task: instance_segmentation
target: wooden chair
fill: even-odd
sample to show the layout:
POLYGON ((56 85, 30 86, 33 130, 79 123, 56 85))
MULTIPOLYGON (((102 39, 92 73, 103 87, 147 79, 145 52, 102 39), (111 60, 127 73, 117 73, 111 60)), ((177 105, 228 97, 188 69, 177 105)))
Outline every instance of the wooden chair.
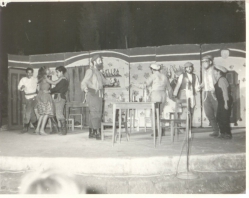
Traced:
MULTIPOLYGON (((129 134, 128 129, 128 116, 127 114, 128 110, 126 110, 123 118, 122 116, 121 118, 121 127, 124 127, 125 129, 126 134, 129 134)), ((105 132, 108 131, 104 129, 105 126, 108 126, 113 127, 113 122, 101 122, 101 140, 103 141, 105 136, 105 132)), ((121 132, 120 130, 118 135, 117 131, 116 127, 119 127, 119 121, 116 121, 115 124, 115 141, 119 134, 119 136, 121 136, 121 132)), ((127 142, 129 139, 129 135, 127 135, 127 142)), ((108 130, 111 132, 112 132, 112 130, 108 130)), ((122 115, 122 114, 121 112, 121 117, 122 115)), ((130 125, 131 127, 131 124, 130 125)))
POLYGON ((171 142, 174 142, 174 136, 177 135, 177 140, 179 137, 179 129, 181 129, 186 128, 179 125, 182 123, 186 123, 186 127, 187 125, 187 115, 185 119, 181 119, 180 116, 180 114, 184 113, 184 108, 187 108, 187 104, 186 100, 180 100, 176 102, 175 107, 175 112, 170 112, 170 115, 169 119, 167 119, 161 118, 160 120, 159 141, 161 145, 162 129, 162 124, 169 123, 170 125, 170 130, 171 142), (179 112, 180 107, 182 109, 182 113, 179 112), (176 132, 177 130, 177 134, 176 132))

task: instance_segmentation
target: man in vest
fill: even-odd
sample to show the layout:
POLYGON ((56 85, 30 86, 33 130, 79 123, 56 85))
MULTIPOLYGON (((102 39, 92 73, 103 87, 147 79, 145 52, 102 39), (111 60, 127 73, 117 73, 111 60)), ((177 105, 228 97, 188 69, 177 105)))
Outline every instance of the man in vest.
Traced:
MULTIPOLYGON (((56 86, 49 91, 51 92, 49 93, 54 94, 54 99, 56 118, 59 123, 60 121, 61 129, 59 130, 59 134, 62 135, 66 135, 67 133, 67 126, 65 117, 63 113, 66 101, 66 94, 68 90, 69 85, 69 81, 66 79, 62 79, 60 82, 55 85, 56 86)), ((57 77, 59 78, 63 77, 67 70, 66 69, 64 66, 59 66, 55 69, 57 77)), ((51 118, 52 124, 57 127, 57 124, 54 118, 51 118)))
POLYGON ((24 103, 26 106, 24 114, 23 113, 24 119, 24 126, 22 132, 21 130, 21 134, 28 132, 30 121, 35 128, 37 127, 37 117, 35 113, 34 109, 37 103, 36 99, 37 91, 37 78, 33 77, 33 69, 31 68, 27 68, 26 71, 27 77, 23 77, 20 81, 18 85, 18 90, 23 91, 25 94, 25 99, 24 103))
POLYGON ((200 88, 204 89, 204 110, 207 117, 213 129, 213 133, 209 135, 212 137, 218 137, 219 133, 219 129, 216 118, 217 108, 218 104, 217 99, 215 93, 215 89, 214 85, 215 85, 217 80, 216 79, 214 73, 214 69, 213 58, 211 55, 207 55, 203 57, 202 58, 202 65, 204 69, 203 76, 203 82, 200 88))
POLYGON ((103 75, 103 74, 99 71, 103 69, 103 63, 102 58, 101 56, 97 54, 92 57, 91 61, 92 65, 90 67, 86 72, 85 76, 81 83, 81 87, 82 91, 84 91, 86 95, 86 102, 88 103, 89 109, 89 138, 95 138, 98 140, 102 139, 101 138, 101 130, 100 132, 102 116, 103 100, 103 86, 105 85, 112 84, 109 80, 105 79, 103 75))
MULTIPOLYGON (((187 62, 184 64, 185 72, 186 73, 181 74, 178 79, 176 86, 173 93, 174 97, 178 97, 176 98, 180 100, 185 100, 188 98, 190 98, 191 108, 191 114, 193 115, 195 104, 196 104, 195 97, 197 91, 200 91, 200 87, 199 80, 197 75, 193 73, 194 67, 193 69, 193 65, 191 62, 187 62)), ((184 111, 186 114, 186 109, 184 111)))

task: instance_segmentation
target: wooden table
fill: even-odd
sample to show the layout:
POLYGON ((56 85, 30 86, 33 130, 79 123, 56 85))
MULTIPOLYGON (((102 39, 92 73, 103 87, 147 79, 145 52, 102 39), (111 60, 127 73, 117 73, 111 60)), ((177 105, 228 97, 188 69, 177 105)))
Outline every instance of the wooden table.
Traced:
POLYGON ((84 108, 88 107, 88 104, 87 103, 79 102, 75 102, 77 101, 73 102, 66 102, 66 106, 65 104, 66 108, 66 118, 68 121, 69 113, 70 108, 84 108))
MULTIPOLYGON (((121 110, 131 110, 129 109, 136 110, 140 110, 151 109, 152 111, 152 122, 154 138, 154 145, 156 148, 156 124, 155 126, 156 120, 155 114, 156 112, 157 116, 159 119, 159 105, 156 104, 158 103, 148 102, 117 102, 113 103, 113 135, 112 137, 113 147, 114 145, 116 133, 115 135, 115 128, 116 128, 115 124, 116 114, 116 110, 119 109, 119 140, 121 143, 121 110)), ((158 131, 159 130, 160 123, 159 125, 159 120, 158 118, 157 120, 158 131)), ((130 135, 130 134, 127 129, 127 133, 126 131, 128 138, 130 135)), ((131 124, 130 126, 130 133, 131 131, 131 124)), ((157 133, 160 134, 162 133, 157 133)))

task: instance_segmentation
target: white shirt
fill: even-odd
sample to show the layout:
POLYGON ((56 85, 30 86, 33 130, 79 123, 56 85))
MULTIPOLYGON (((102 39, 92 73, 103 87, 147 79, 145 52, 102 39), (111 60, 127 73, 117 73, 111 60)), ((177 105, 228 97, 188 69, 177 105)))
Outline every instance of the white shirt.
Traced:
MULTIPOLYGON (((178 79, 177 84, 178 89, 175 89, 174 91, 174 95, 177 96, 178 92, 182 82, 183 78, 183 74, 181 74, 178 79)), ((194 84, 195 88, 194 86, 195 89, 195 92, 200 91, 199 86, 200 86, 199 79, 197 75, 195 75, 196 77, 195 86, 194 84)), ((192 83, 192 74, 190 74, 186 72, 187 75, 190 82, 192 83)), ((190 89, 192 88, 191 86, 190 89)))
POLYGON ((214 85, 215 84, 213 74, 214 76, 213 71, 214 73, 214 68, 213 66, 211 67, 206 70, 204 70, 204 91, 213 91, 215 90, 214 85))
POLYGON ((32 76, 31 78, 23 77, 20 81, 18 85, 18 90, 26 92, 25 93, 25 98, 28 99, 30 99, 36 96, 37 95, 36 93, 37 85, 38 81, 37 78, 36 78, 32 76), (24 89, 21 89, 22 85, 26 86, 25 87, 24 89), (33 93, 35 94, 32 94, 29 93, 33 93), (26 95, 27 94, 29 94, 31 95, 26 95))
MULTIPOLYGON (((188 87, 191 89, 187 90, 186 91, 186 96, 191 99, 191 107, 193 108, 195 106, 196 102, 194 94, 194 90, 192 90, 192 86, 188 87)), ((183 79, 183 74, 181 74, 178 79, 178 81, 174 91, 174 95, 177 96, 179 90, 183 79)), ((199 86, 200 86, 199 81, 199 79, 197 75, 195 75, 196 77, 195 85, 194 86, 195 92, 200 91, 199 86)), ((192 74, 190 74, 186 72, 188 79, 192 84, 193 79, 192 78, 192 74)))

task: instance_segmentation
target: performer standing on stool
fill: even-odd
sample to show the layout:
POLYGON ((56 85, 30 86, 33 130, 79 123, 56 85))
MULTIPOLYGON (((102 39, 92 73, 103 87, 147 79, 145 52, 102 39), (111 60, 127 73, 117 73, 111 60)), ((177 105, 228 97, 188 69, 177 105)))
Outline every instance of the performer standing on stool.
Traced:
POLYGON ((217 81, 215 85, 215 91, 218 102, 217 115, 217 120, 220 130, 220 134, 217 138, 227 139, 231 139, 232 137, 230 125, 230 120, 232 101, 233 101, 230 90, 230 86, 225 76, 225 73, 227 73, 227 69, 225 67, 221 66, 215 65, 215 69, 214 71, 217 81))
POLYGON ((98 140, 102 139, 101 138, 101 129, 100 131, 101 125, 102 116, 103 100, 103 86, 105 85, 112 84, 110 81, 105 79, 103 75, 103 74, 99 71, 103 69, 103 63, 102 58, 101 56, 97 54, 92 57, 91 61, 92 65, 90 67, 86 72, 85 76, 81 83, 81 87, 82 91, 84 91, 86 95, 86 101, 88 104, 90 113, 89 114, 89 138, 95 138, 98 140))
MULTIPOLYGON (((151 90, 150 96, 151 102, 156 102, 161 103, 160 106, 159 110, 161 116, 164 107, 166 103, 167 99, 166 89, 167 89, 169 94, 169 98, 172 98, 172 94, 173 92, 168 79, 167 76, 161 73, 160 72, 161 67, 159 65, 155 64, 151 64, 150 66, 152 73, 152 75, 147 79, 146 84, 147 87, 150 86, 152 87, 151 90)), ((158 117, 157 119, 159 119, 158 117)))
POLYGON ((193 117, 194 108, 196 103, 195 100, 195 96, 197 91, 200 91, 200 86, 198 76, 193 73, 193 65, 191 62, 187 62, 184 64, 185 72, 186 73, 181 74, 178 79, 176 86, 173 93, 174 97, 176 97, 180 100, 184 100, 185 102, 187 98, 186 95, 187 89, 186 91, 187 85, 189 82, 189 92, 188 92, 191 103, 191 113, 193 117))
POLYGON ((24 91, 25 95, 25 101, 26 109, 24 113, 24 125, 23 129, 20 133, 22 134, 28 132, 30 120, 31 122, 36 129, 37 125, 37 117, 34 110, 37 104, 36 98, 37 92, 37 78, 33 77, 33 69, 31 68, 27 68, 26 71, 27 77, 23 77, 20 81, 18 85, 18 90, 23 91, 24 91))
POLYGON ((217 137, 219 134, 219 129, 216 118, 217 108, 218 104, 217 99, 215 94, 215 90, 214 86, 216 83, 216 79, 214 75, 214 69, 213 58, 211 55, 207 55, 203 57, 202 58, 202 65, 204 68, 204 74, 203 81, 204 79, 204 84, 201 85, 200 88, 204 88, 204 107, 205 113, 213 129, 213 133, 209 135, 212 137, 217 137))

